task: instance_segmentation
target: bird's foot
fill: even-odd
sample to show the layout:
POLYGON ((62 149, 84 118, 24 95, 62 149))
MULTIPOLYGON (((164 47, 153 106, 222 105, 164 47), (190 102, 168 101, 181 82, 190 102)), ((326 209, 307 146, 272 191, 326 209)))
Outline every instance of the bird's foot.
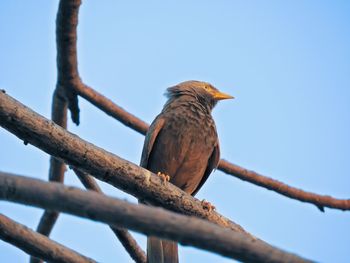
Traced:
POLYGON ((170 180, 170 176, 166 174, 159 172, 157 174, 163 181, 163 183, 169 182, 170 180))
POLYGON ((209 211, 210 212, 215 210, 217 208, 209 202, 204 199, 201 201, 201 202, 204 209, 209 211))

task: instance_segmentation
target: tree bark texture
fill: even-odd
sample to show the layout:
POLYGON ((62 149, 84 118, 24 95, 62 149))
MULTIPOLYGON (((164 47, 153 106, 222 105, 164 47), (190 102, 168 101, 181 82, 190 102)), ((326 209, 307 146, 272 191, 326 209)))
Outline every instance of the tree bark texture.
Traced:
MULTIPOLYGON (((20 224, 1 214, 0 215, 0 238, 6 242, 10 243, 21 249, 30 255, 47 261, 56 262, 60 262, 64 263, 68 262, 77 263, 91 263, 96 261, 81 255, 74 251, 66 247, 51 240, 45 236, 41 234, 35 232, 31 230, 25 226, 20 224)), ((3 191, 1 195, 6 194, 3 191)), ((3 179, 1 172, 0 177, 3 179)))
POLYGON ((0 173, 0 199, 17 202, 47 209, 64 212, 82 217, 89 218, 96 221, 100 221, 110 225, 125 227, 145 234, 155 236, 180 242, 181 244, 190 245, 217 253, 224 256, 248 262, 311 262, 292 254, 288 253, 274 247, 258 240, 253 240, 243 233, 231 231, 231 230, 192 216, 186 216, 171 212, 161 208, 151 207, 141 204, 133 204, 113 198, 91 191, 85 191, 72 187, 67 187, 57 183, 49 183, 34 179, 4 173, 0 173))
MULTIPOLYGON (((146 255, 145 253, 137 243, 136 241, 127 230, 119 227, 114 226, 110 226, 111 229, 115 234, 126 250, 134 261, 138 263, 146 263, 147 259, 146 260, 146 255)), ((94 191, 98 193, 103 194, 103 193, 96 181, 92 176, 88 174, 77 169, 74 169, 74 171, 86 189, 94 191)))

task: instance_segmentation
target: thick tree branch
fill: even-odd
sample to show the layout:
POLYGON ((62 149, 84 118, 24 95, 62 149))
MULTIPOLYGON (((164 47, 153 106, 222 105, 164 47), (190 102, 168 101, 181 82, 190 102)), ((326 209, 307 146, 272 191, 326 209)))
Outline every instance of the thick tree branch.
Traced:
MULTIPOLYGON (((253 171, 248 170, 225 160, 221 159, 219 164, 218 169, 226 173, 234 176, 240 179, 254 184, 276 192, 290 198, 316 205, 323 212, 325 207, 343 210, 350 210, 350 199, 339 199, 324 195, 321 195, 305 191, 288 185, 271 178, 264 176, 253 171)), ((148 128, 148 124, 121 108, 110 100, 91 88, 83 85, 80 85, 77 91, 79 95, 83 97, 87 100, 106 113, 116 119, 120 121, 127 126, 142 134, 146 134, 148 128)))
POLYGON ((0 92, 0 125, 21 139, 41 149, 51 155, 63 160, 68 164, 78 168, 88 173, 101 180, 111 184, 116 187, 140 199, 144 199, 155 205, 159 205, 180 213, 191 215, 195 215, 226 227, 238 232, 244 232, 244 230, 238 225, 214 211, 209 212, 203 207, 201 202, 170 183, 165 183, 157 176, 149 171, 110 153, 87 142, 34 112, 19 102, 15 100, 6 94, 0 92))
POLYGON ((96 261, 81 255, 74 251, 66 247, 51 240, 45 236, 37 233, 31 230, 25 226, 20 224, 1 214, 0 215, 0 239, 13 245, 21 249, 27 253, 31 255, 48 261, 55 262, 72 262, 79 263, 96 262, 96 261))
MULTIPOLYGON (((138 263, 146 263, 146 255, 144 251, 139 246, 136 241, 127 230, 113 226, 110 226, 111 229, 115 234, 134 261, 138 263)), ((82 183, 85 187, 87 189, 94 191, 98 193, 103 194, 102 190, 100 188, 94 178, 88 174, 77 169, 74 169, 74 171, 82 183)))
POLYGON ((0 199, 8 200, 52 210, 57 210, 71 214, 92 219, 106 223, 110 225, 119 225, 145 234, 173 240, 186 245, 190 245, 217 253, 232 258, 248 262, 309 262, 307 260, 283 251, 260 241, 250 239, 247 235, 238 232, 234 232, 202 219, 177 214, 160 208, 150 207, 142 204, 136 205, 100 194, 92 191, 83 191, 79 189, 71 187, 66 187, 61 184, 55 183, 48 183, 38 180, 6 173, 0 173, 0 199))

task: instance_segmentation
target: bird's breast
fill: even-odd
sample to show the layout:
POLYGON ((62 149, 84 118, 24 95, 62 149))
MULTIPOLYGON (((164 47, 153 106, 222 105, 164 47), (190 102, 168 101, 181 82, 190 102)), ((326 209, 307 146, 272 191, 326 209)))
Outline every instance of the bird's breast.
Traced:
POLYGON ((209 159, 217 142, 217 135, 214 122, 211 116, 202 112, 194 107, 181 107, 181 109, 163 113, 165 121, 164 125, 158 136, 152 151, 152 160, 150 160, 151 170, 168 174, 171 182, 189 193, 193 192, 203 177, 209 159))

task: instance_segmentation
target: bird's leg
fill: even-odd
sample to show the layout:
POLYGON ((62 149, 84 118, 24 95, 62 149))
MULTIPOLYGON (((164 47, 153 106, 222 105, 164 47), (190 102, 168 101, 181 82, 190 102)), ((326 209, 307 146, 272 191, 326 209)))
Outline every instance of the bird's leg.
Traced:
POLYGON ((204 199, 201 201, 201 202, 204 209, 208 210, 210 212, 216 209, 214 205, 213 205, 209 202, 204 199))
POLYGON ((157 174, 162 180, 163 178, 163 182, 165 183, 170 181, 170 176, 161 172, 158 172, 157 174))

